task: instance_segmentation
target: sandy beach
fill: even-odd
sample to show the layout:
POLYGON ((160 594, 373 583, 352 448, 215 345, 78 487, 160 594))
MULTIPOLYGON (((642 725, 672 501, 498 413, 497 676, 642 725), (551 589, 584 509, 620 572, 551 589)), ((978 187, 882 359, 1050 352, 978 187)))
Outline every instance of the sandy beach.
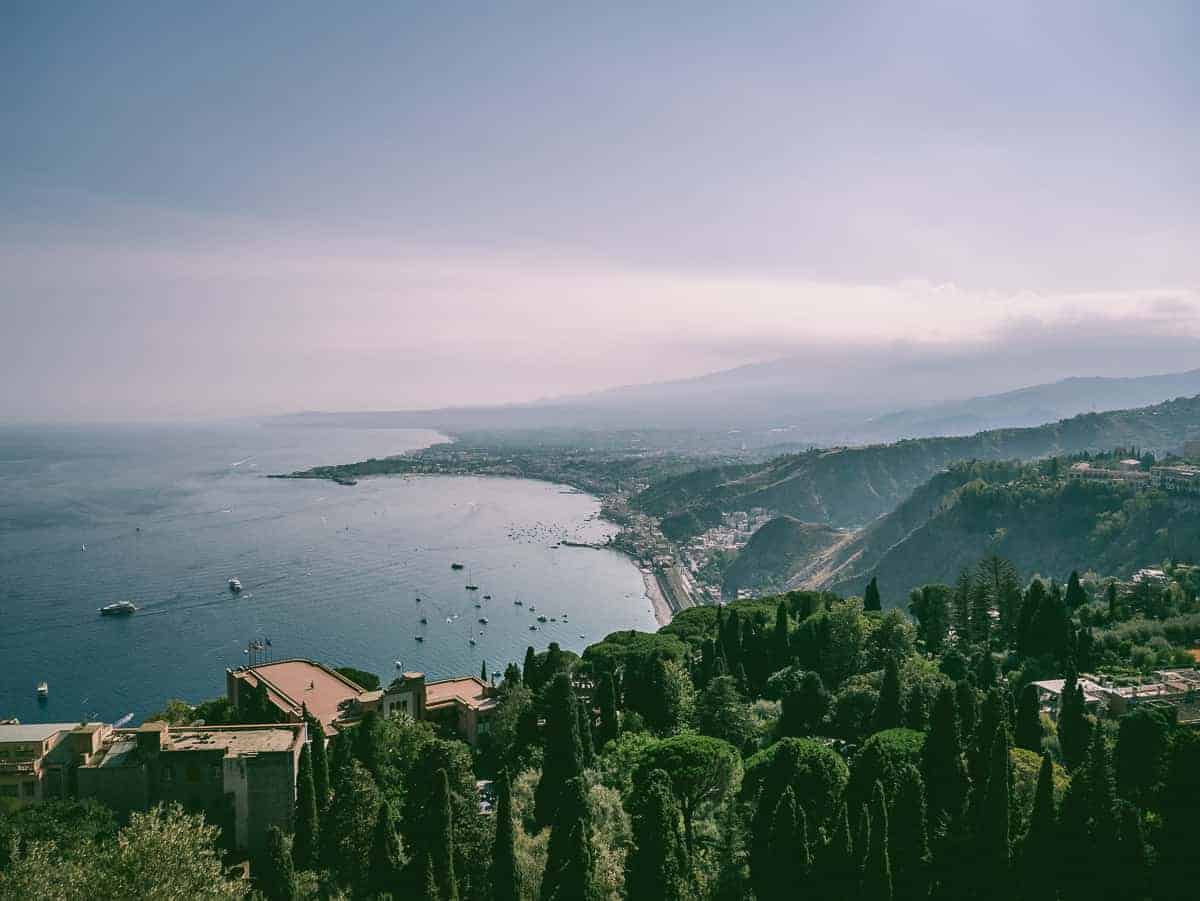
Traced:
POLYGON ((673 616, 673 612, 662 592, 654 571, 647 572, 643 568, 642 573, 646 594, 651 601, 655 617, 660 626, 664 626, 670 623, 673 616))

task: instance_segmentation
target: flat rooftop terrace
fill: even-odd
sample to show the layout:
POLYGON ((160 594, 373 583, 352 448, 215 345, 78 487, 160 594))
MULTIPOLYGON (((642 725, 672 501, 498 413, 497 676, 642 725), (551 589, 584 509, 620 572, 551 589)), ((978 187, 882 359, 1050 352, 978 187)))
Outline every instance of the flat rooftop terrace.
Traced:
POLYGON ((222 750, 229 756, 269 752, 284 752, 292 749, 298 739, 298 728, 281 726, 276 728, 258 727, 250 729, 225 730, 205 729, 171 730, 168 751, 201 751, 222 750))
POLYGON ((341 717, 346 703, 356 699, 363 693, 362 687, 343 676, 312 661, 297 659, 269 663, 234 671, 234 675, 254 686, 260 679, 265 682, 272 699, 299 714, 303 704, 329 731, 330 725, 341 717))

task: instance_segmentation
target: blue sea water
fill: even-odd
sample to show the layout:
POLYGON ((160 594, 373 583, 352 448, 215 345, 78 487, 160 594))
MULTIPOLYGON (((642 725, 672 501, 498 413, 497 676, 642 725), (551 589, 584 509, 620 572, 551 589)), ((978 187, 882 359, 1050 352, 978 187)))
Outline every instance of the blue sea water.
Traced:
POLYGON ((0 717, 15 716, 26 722, 147 716, 173 696, 195 701, 224 694, 225 668, 245 663, 248 642, 269 639, 274 658, 298 656, 374 671, 387 680, 399 664, 435 678, 497 669, 552 641, 576 651, 616 629, 656 627, 638 568, 613 551, 551 546, 561 539, 602 541, 614 527, 598 519, 598 500, 562 487, 528 480, 461 477, 381 477, 347 487, 327 482, 267 479, 265 474, 405 452, 440 440, 435 433, 413 430, 334 429, 234 423, 216 425, 0 427, 0 717), (132 617, 100 617, 98 607, 126 598, 140 607, 132 617), (229 592, 226 581, 236 575, 245 587, 239 596, 229 592), (41 679, 49 684, 49 698, 39 702, 34 689, 41 679), (529 631, 538 613, 559 618, 529 631), (481 586, 477 593, 463 589, 468 579, 481 586))

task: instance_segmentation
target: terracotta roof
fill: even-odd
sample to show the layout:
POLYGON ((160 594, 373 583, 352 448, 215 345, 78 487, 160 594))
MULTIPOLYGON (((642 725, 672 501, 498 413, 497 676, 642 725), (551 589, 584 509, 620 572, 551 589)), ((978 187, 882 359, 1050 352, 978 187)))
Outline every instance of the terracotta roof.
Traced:
POLYGON ((451 703, 459 703, 477 710, 487 710, 496 706, 498 702, 494 697, 487 697, 487 685, 476 677, 461 678, 426 683, 425 706, 427 710, 451 703))
POLYGON ((238 675, 255 685, 260 677, 265 683, 273 703, 298 715, 302 705, 325 726, 327 734, 333 734, 331 724, 342 716, 345 702, 357 699, 363 692, 362 688, 347 678, 312 661, 297 659, 265 664, 246 669, 238 675))

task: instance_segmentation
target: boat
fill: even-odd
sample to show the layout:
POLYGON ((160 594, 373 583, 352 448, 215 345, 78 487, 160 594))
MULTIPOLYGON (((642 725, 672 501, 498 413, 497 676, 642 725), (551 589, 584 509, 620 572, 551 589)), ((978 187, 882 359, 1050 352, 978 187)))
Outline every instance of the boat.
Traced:
POLYGON ((547 617, 544 615, 540 615, 536 618, 539 623, 543 623, 547 622, 547 617))
POLYGON ((472 646, 476 645, 476 642, 474 638, 470 638, 468 643, 472 646))
POLYGON ((478 591, 478 586, 474 584, 468 584, 464 586, 467 591, 478 591))
POLYGON ((478 623, 486 625, 489 621, 486 617, 482 617, 478 619, 478 623))
POLYGON ((424 625, 428 622, 427 618, 423 616, 423 617, 420 618, 419 622, 424 625))
POLYGON ((42 681, 37 684, 36 691, 39 698, 48 698, 48 682, 42 681))
POLYGON ((523 606, 523 602, 521 600, 517 599, 515 600, 514 601, 514 605, 517 606, 523 606))
POLYGON ((422 601, 423 600, 419 597, 416 597, 415 599, 415 603, 421 603, 422 601))
POLYGON ((528 627, 530 631, 535 631, 537 630, 537 626, 532 624, 531 623, 528 627))
POLYGON ((482 596, 484 601, 485 600, 491 600, 492 596, 490 594, 486 594, 482 596))
POLYGON ((417 642, 422 642, 424 641, 424 637, 420 635, 415 635, 414 638, 417 642))
POLYGON ((236 594, 242 591, 242 584, 238 578, 234 577, 228 580, 228 587, 230 591, 236 594))
POLYGON ((130 615, 138 609, 131 601, 126 600, 113 603, 99 608, 100 614, 105 616, 126 615, 130 615))
POLYGON ((557 622, 557 618, 555 617, 551 617, 550 620, 552 622, 557 622))
POLYGON ((394 661, 396 669, 400 670, 403 668, 402 665, 402 661, 398 659, 394 661))
POLYGON ((464 564, 455 562, 451 564, 451 569, 457 571, 464 569, 464 564))

